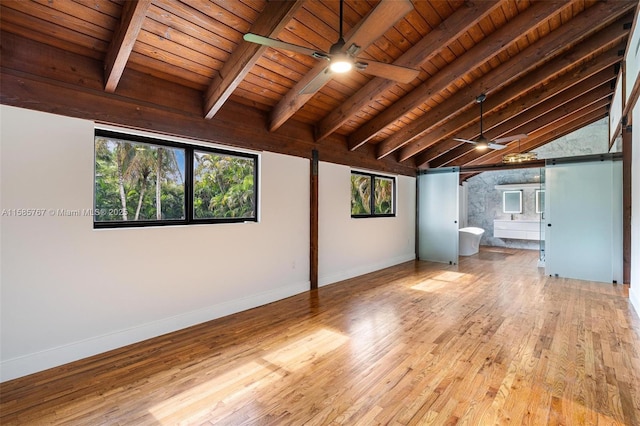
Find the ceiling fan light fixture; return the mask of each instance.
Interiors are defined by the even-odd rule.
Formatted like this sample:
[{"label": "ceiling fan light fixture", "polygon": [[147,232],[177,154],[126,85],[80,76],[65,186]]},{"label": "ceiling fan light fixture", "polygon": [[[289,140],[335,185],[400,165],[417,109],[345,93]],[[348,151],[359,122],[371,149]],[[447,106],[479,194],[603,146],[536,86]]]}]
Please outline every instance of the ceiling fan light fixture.
[{"label": "ceiling fan light fixture", "polygon": [[482,134],[482,130],[481,129],[481,133],[476,142],[476,150],[483,151],[484,151],[490,148],[489,140]]},{"label": "ceiling fan light fixture", "polygon": [[341,55],[337,55],[332,58],[329,68],[332,72],[337,73],[344,73],[350,71],[353,67],[353,61],[345,54]]},{"label": "ceiling fan light fixture", "polygon": [[476,148],[477,150],[482,151],[486,150],[490,147],[489,146],[488,142],[484,141],[479,141],[478,143],[477,141]]},{"label": "ceiling fan light fixture", "polygon": [[301,45],[286,42],[252,33],[247,33],[242,36],[245,41],[276,49],[280,49],[305,55],[327,62],[324,67],[318,67],[309,72],[309,79],[301,81],[296,85],[299,94],[310,95],[318,91],[335,75],[355,70],[360,71],[375,77],[380,77],[400,83],[409,84],[420,75],[420,71],[409,67],[370,60],[358,61],[357,55],[365,48],[379,38],[409,12],[415,8],[411,0],[399,0],[380,2],[356,25],[352,27],[347,40],[343,38],[344,14],[344,6],[345,0],[339,0],[339,38],[330,48],[328,52],[321,51]]}]

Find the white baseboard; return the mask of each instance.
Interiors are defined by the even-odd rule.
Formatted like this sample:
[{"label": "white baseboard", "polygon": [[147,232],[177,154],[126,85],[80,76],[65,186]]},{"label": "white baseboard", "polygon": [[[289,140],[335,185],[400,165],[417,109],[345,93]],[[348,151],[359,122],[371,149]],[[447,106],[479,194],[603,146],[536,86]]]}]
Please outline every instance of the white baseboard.
[{"label": "white baseboard", "polygon": [[307,281],[278,288],[273,290],[226,302],[152,322],[107,334],[11,359],[0,362],[0,383],[75,361],[185,328],[235,313],[250,309],[289,297],[309,290],[311,284]]},{"label": "white baseboard", "polygon": [[327,285],[376,271],[402,263],[410,261],[415,259],[415,254],[406,254],[379,262],[370,264],[363,265],[343,271],[338,272],[330,275],[319,277],[319,286],[323,286]]}]

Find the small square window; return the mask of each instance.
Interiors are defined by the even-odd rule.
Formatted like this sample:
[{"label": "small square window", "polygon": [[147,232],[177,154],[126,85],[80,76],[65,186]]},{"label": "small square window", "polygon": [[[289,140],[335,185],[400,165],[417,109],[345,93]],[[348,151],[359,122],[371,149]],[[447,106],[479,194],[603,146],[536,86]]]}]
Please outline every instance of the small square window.
[{"label": "small square window", "polygon": [[351,216],[355,218],[395,216],[395,178],[354,171],[351,174]]}]

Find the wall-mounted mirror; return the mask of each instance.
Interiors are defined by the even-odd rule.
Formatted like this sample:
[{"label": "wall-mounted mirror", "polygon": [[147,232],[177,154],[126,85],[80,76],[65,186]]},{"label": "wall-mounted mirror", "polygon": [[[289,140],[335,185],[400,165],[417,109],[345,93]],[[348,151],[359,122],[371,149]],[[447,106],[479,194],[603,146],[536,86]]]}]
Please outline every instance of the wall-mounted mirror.
[{"label": "wall-mounted mirror", "polygon": [[503,191],[503,213],[522,213],[522,191]]},{"label": "wall-mounted mirror", "polygon": [[545,198],[544,200],[545,195],[545,191],[543,190],[536,190],[535,193],[535,203],[536,213],[541,214],[539,213],[544,213],[544,204]]}]

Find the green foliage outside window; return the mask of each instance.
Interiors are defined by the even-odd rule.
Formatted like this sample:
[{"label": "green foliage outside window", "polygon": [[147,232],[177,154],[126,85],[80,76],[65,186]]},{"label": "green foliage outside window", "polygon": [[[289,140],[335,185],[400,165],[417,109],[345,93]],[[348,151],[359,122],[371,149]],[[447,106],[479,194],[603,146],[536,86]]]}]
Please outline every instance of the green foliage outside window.
[{"label": "green foliage outside window", "polygon": [[[142,138],[127,139],[116,133],[98,131],[95,138],[95,161],[94,226],[99,227],[137,226],[151,225],[250,221],[257,221],[257,196],[255,188],[257,176],[257,156],[253,155],[205,148],[198,149],[189,145],[154,143]],[[186,188],[191,188],[192,194],[187,198]]]},{"label": "green foliage outside window", "polygon": [[185,218],[184,199],[184,150],[174,148],[103,137],[95,137],[95,213],[94,218],[95,222],[116,221],[177,220]]},{"label": "green foliage outside window", "polygon": [[254,175],[254,159],[212,153],[200,152],[196,151],[194,155],[194,218],[255,218]]},{"label": "green foliage outside window", "polygon": [[351,174],[351,215],[367,215],[371,214],[370,198],[371,196],[371,177],[367,175]]},{"label": "green foliage outside window", "polygon": [[381,215],[392,214],[393,212],[393,179],[379,177],[375,177],[375,214]]},{"label": "green foliage outside window", "polygon": [[[391,216],[395,215],[394,206],[394,201],[395,179],[376,175],[357,172],[352,172],[351,177],[351,216],[356,217]],[[373,198],[371,189],[373,187]]]}]

